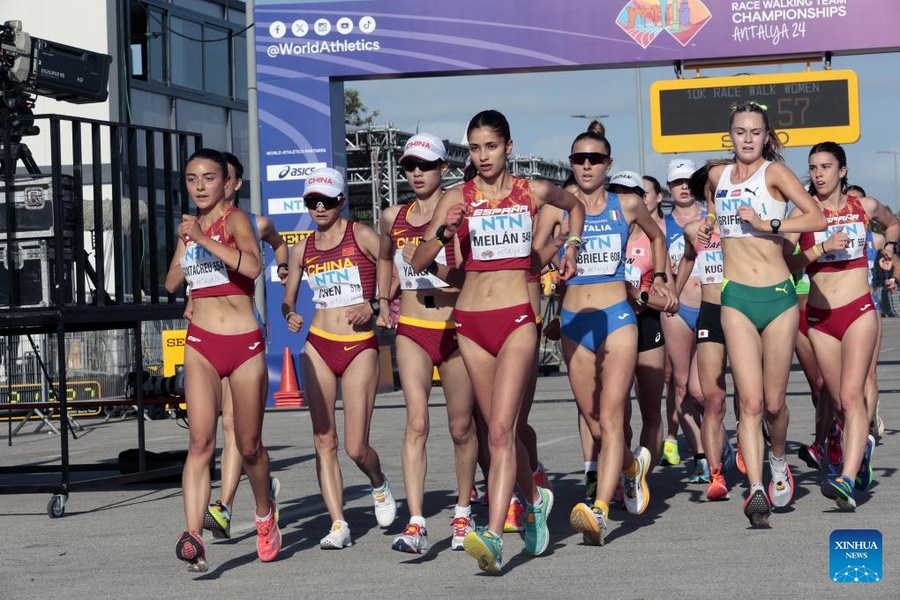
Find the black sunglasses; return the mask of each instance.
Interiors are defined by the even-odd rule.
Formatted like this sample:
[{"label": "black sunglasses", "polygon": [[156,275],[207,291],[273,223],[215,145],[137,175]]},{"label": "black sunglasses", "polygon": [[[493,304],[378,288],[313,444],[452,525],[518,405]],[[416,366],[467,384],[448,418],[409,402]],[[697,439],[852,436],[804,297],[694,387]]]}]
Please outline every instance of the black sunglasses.
[{"label": "black sunglasses", "polygon": [[401,162],[401,168],[407,172],[412,172],[418,169],[423,172],[428,172],[440,168],[442,160],[428,161],[413,159],[408,159]]},{"label": "black sunglasses", "polygon": [[607,164],[611,161],[611,157],[607,154],[596,152],[578,152],[570,155],[569,158],[572,165],[579,165],[583,164],[585,160],[589,161],[591,165]]},{"label": "black sunglasses", "polygon": [[339,205],[341,201],[341,197],[334,198],[323,196],[317,194],[313,194],[304,198],[304,204],[309,211],[313,211],[317,209],[320,203],[326,211],[333,209]]}]

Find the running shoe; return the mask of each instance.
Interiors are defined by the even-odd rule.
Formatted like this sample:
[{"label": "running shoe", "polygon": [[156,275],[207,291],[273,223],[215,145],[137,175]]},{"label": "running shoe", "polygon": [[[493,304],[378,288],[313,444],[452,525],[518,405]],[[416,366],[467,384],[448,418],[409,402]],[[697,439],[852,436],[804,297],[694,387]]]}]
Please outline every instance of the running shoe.
[{"label": "running shoe", "polygon": [[676,466],[681,464],[681,458],[679,453],[677,440],[669,439],[667,438],[664,442],[663,454],[659,462],[664,465]]},{"label": "running shoe", "polygon": [[597,471],[587,471],[584,476],[585,486],[585,495],[587,502],[592,503],[596,497],[597,487]]},{"label": "running shoe", "polygon": [[539,460],[537,468],[534,472],[534,480],[536,485],[552,492],[555,491],[543,465]]},{"label": "running shoe", "polygon": [[377,489],[373,488],[371,492],[373,497],[375,513],[378,524],[381,528],[386,528],[390,526],[396,517],[397,507],[396,502],[391,492],[389,481],[386,475],[382,474],[384,482],[381,488]]},{"label": "running shoe", "polygon": [[763,528],[767,529],[771,527],[769,523],[769,518],[771,511],[771,504],[765,492],[760,488],[752,489],[745,502],[743,508],[744,513],[749,520],[752,527],[757,528]]},{"label": "running shoe", "polygon": [[535,556],[541,555],[549,545],[549,530],[547,524],[547,519],[553,507],[554,495],[552,491],[538,486],[537,490],[541,497],[540,507],[529,503],[526,508],[525,525],[525,552]]},{"label": "running shoe", "polygon": [[728,438],[727,431],[726,432],[722,452],[722,459],[721,470],[723,473],[731,470],[735,467],[736,461],[736,457],[734,449],[730,443]]},{"label": "running shoe", "polygon": [[823,470],[826,463],[825,451],[821,445],[815,443],[808,445],[801,445],[798,451],[798,457],[806,463],[811,468],[819,471]]},{"label": "running shoe", "polygon": [[206,560],[205,548],[201,536],[194,532],[188,531],[184,531],[176,542],[175,554],[178,559],[184,561],[188,564],[187,568],[189,572],[205,572],[209,569]]},{"label": "running shoe", "polygon": [[466,535],[464,542],[464,550],[477,561],[479,568],[483,571],[494,574],[500,574],[502,563],[502,540],[498,537],[489,531],[487,527],[478,527]]},{"label": "running shoe", "polygon": [[784,470],[779,470],[773,466],[774,462],[773,452],[769,451],[769,463],[771,475],[771,479],[768,490],[769,496],[774,507],[782,508],[786,506],[791,502],[794,491],[794,480],[789,466],[785,460]]},{"label": "running shoe", "polygon": [[211,531],[214,538],[221,539],[230,539],[231,515],[226,505],[220,501],[209,504],[204,519],[203,528]]},{"label": "running shoe", "polygon": [[270,510],[267,518],[263,520],[256,519],[257,539],[257,549],[259,558],[263,562],[271,562],[275,560],[282,545],[282,536],[278,526],[275,514],[276,508],[274,502],[270,501],[269,506]]},{"label": "running shoe", "polygon": [[849,511],[854,511],[856,507],[856,502],[854,498],[854,484],[849,479],[841,475],[839,476],[829,476],[821,485],[821,492],[826,497],[835,500],[837,505],[840,510]]},{"label": "running shoe", "polygon": [[570,525],[576,531],[582,533],[584,544],[603,546],[605,537],[608,528],[606,519],[601,508],[595,505],[589,505],[585,503],[577,503],[570,513]]},{"label": "running shoe", "polygon": [[746,474],[746,466],[744,460],[739,442],[737,443],[736,458],[735,463],[738,470],[741,474]]},{"label": "running shoe", "polygon": [[827,435],[827,456],[829,464],[836,467],[840,466],[843,462],[842,443],[842,429],[839,423],[835,421],[832,429]]},{"label": "running shoe", "polygon": [[526,510],[523,504],[515,495],[510,502],[506,520],[504,526],[504,533],[510,533],[521,532],[525,530],[524,522],[524,518]]},{"label": "running shoe", "polygon": [[726,500],[730,499],[730,495],[726,480],[722,474],[722,467],[720,466],[710,472],[711,481],[707,488],[706,497],[708,501],[713,501]]},{"label": "running shoe", "polygon": [[690,483],[710,483],[710,472],[707,460],[705,459],[700,459],[696,464],[695,469],[689,479]]},{"label": "running shoe", "polygon": [[403,533],[394,539],[391,548],[396,551],[414,554],[423,554],[428,551],[429,547],[426,527],[410,523],[404,529]]},{"label": "running shoe", "polygon": [[352,541],[350,531],[346,522],[340,521],[334,521],[330,531],[327,535],[320,540],[320,548],[324,550],[333,549],[342,549],[352,545]]},{"label": "running shoe", "polygon": [[877,415],[873,421],[870,426],[870,433],[876,440],[880,440],[884,434],[885,429],[885,425],[883,419]]},{"label": "running shoe", "polygon": [[451,525],[453,531],[451,543],[451,550],[457,551],[464,550],[464,541],[468,533],[475,530],[475,522],[473,517],[469,516],[470,517],[456,517],[452,520]]},{"label": "running shoe", "polygon": [[270,475],[270,480],[269,497],[274,507],[275,522],[280,523],[280,513],[277,501],[277,498],[280,492],[281,487],[280,480],[276,477]]},{"label": "running shoe", "polygon": [[[649,489],[647,485],[646,478],[651,458],[650,452],[647,448],[639,446],[635,449],[633,453],[637,466],[637,472],[633,478],[624,476],[624,504],[629,513],[638,515],[643,513],[649,504],[650,494]],[[707,466],[707,477],[709,476]]]},{"label": "running shoe", "polygon": [[862,461],[854,483],[856,490],[864,491],[869,488],[873,480],[873,471],[871,462],[875,444],[875,438],[869,434],[867,441],[866,447]]}]

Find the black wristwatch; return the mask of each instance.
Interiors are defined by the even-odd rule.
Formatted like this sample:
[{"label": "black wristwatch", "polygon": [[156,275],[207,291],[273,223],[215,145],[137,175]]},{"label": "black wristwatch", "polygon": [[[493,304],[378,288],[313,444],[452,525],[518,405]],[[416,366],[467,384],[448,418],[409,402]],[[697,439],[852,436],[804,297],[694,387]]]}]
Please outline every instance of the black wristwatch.
[{"label": "black wristwatch", "polygon": [[375,317],[378,317],[380,313],[380,307],[378,299],[370,299],[368,302],[372,310]]},{"label": "black wristwatch", "polygon": [[436,231],[436,238],[442,246],[447,245],[453,238],[452,234],[449,238],[443,237],[446,230],[446,225],[440,225]]},{"label": "black wristwatch", "polygon": [[773,235],[779,233],[779,230],[781,226],[781,220],[776,218],[770,220],[770,224],[772,231]]},{"label": "black wristwatch", "polygon": [[639,296],[635,301],[638,306],[642,306],[646,304],[649,300],[649,293],[645,290],[641,290]]},{"label": "black wristwatch", "polygon": [[654,272],[653,275],[653,279],[657,278],[658,277],[662,278],[662,279],[664,283],[668,283],[668,278],[666,273],[664,272]]}]

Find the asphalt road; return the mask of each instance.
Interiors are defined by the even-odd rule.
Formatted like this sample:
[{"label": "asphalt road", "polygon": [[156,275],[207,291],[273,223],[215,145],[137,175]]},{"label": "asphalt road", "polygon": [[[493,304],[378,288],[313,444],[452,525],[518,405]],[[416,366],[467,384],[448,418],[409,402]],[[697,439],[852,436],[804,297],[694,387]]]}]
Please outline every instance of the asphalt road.
[{"label": "asphalt road", "polygon": [[[876,482],[869,493],[859,495],[856,513],[840,513],[819,491],[820,477],[795,456],[798,445],[812,439],[813,412],[802,373],[793,371],[788,391],[791,414],[789,457],[797,487],[793,504],[771,516],[772,530],[751,530],[741,511],[744,483],[739,473],[730,473],[731,501],[705,503],[705,486],[687,484],[689,466],[659,468],[650,476],[651,502],[646,514],[636,517],[614,508],[605,547],[586,547],[568,525],[568,511],[583,496],[582,468],[574,405],[565,375],[541,376],[531,420],[539,436],[540,452],[556,489],[555,510],[550,516],[551,546],[541,558],[525,556],[520,535],[506,535],[502,577],[483,575],[469,556],[449,549],[454,487],[452,452],[440,387],[434,389],[425,509],[432,548],[424,557],[393,552],[389,545],[406,523],[399,453],[405,415],[400,392],[379,395],[371,438],[401,504],[398,518],[388,530],[378,529],[364,476],[342,455],[348,520],[356,545],[340,551],[321,551],[317,542],[331,526],[316,485],[311,425],[306,411],[268,412],[264,438],[282,485],[281,516],[284,546],[277,562],[262,565],[256,557],[249,484],[242,483],[237,497],[232,540],[214,542],[207,533],[210,572],[190,575],[174,556],[174,543],[184,524],[179,484],[137,483],[71,491],[63,518],[51,519],[46,514],[50,493],[0,494],[0,599],[215,598],[603,598],[895,598],[900,596],[900,522],[897,518],[900,410],[900,319],[885,319],[885,340],[880,359],[881,414],[888,426],[874,457]],[[883,534],[883,580],[878,583],[833,583],[829,537],[837,529],[875,529]],[[81,421],[87,428],[70,446],[72,463],[115,463],[119,451],[136,446],[136,419],[103,424],[99,419]],[[44,465],[59,462],[60,438],[29,426],[0,451],[0,466]],[[148,450],[185,449],[188,432],[173,420],[146,422]],[[34,476],[4,475],[0,486],[35,481]],[[475,506],[476,521],[486,522],[486,507]],[[733,434],[734,414],[725,421]],[[635,410],[635,437],[641,424]]]}]

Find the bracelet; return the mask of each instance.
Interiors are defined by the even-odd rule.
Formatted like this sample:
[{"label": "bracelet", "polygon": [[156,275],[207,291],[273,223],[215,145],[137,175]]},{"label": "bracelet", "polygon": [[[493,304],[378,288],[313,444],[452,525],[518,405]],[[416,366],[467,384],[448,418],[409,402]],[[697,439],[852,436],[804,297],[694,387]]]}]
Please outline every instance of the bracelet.
[{"label": "bracelet", "polygon": [[239,250],[239,259],[236,265],[236,266],[233,270],[236,272],[238,272],[241,264],[242,258],[242,251]]},{"label": "bracelet", "polygon": [[285,321],[289,321],[291,316],[293,315],[297,315],[297,313],[295,311],[291,311],[284,315]]},{"label": "bracelet", "polygon": [[821,250],[819,244],[815,244],[812,248],[812,249],[814,253],[817,258],[823,256],[824,252],[824,248],[823,246]]},{"label": "bracelet", "polygon": [[390,303],[391,301],[391,299],[387,297],[378,297],[377,299],[379,303],[382,301],[384,301]]},{"label": "bracelet", "polygon": [[580,248],[583,244],[583,240],[580,236],[576,235],[569,235],[565,242],[565,246],[567,247],[571,245],[575,245]]},{"label": "bracelet", "polygon": [[288,263],[279,263],[277,266],[277,270],[286,269],[284,270],[289,270],[289,266]]}]

